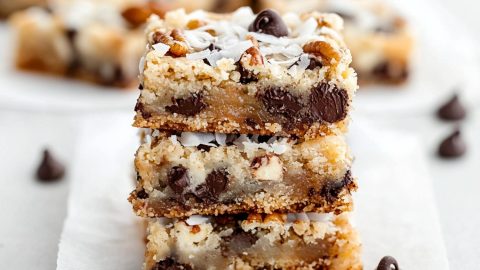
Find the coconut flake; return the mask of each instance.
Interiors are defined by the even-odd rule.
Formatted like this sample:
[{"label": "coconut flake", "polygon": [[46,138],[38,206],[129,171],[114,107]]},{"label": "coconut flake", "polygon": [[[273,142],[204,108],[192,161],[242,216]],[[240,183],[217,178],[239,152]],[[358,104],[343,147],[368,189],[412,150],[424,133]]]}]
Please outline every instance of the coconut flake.
[{"label": "coconut flake", "polygon": [[234,45],[224,49],[219,52],[222,54],[223,58],[229,58],[233,59],[236,63],[240,58],[243,53],[248,49],[253,46],[253,45],[252,41],[248,40],[244,41],[241,41]]},{"label": "coconut flake", "polygon": [[202,60],[206,58],[211,54],[211,50],[207,49],[199,52],[187,54],[186,57],[187,60]]},{"label": "coconut flake", "polygon": [[176,145],[178,143],[177,136],[175,135],[170,136],[169,138],[173,145]]},{"label": "coconut flake", "polygon": [[186,147],[191,147],[191,146],[195,147],[199,145],[205,145],[214,147],[216,145],[210,142],[215,140],[215,136],[213,134],[209,133],[201,133],[187,132],[183,132],[178,140],[179,140],[182,145]]},{"label": "coconut flake", "polygon": [[298,56],[303,53],[303,49],[297,44],[291,44],[282,50],[281,53],[287,56]]},{"label": "coconut flake", "polygon": [[282,140],[274,142],[271,147],[273,152],[276,154],[280,155],[283,154],[289,150],[290,150],[291,147],[289,143],[287,138],[282,139]]},{"label": "coconut flake", "polygon": [[196,49],[204,49],[208,47],[214,40],[214,37],[207,32],[196,30],[189,30],[191,31],[186,31],[185,30],[184,35],[188,44],[192,47]]},{"label": "coconut flake", "polygon": [[308,54],[302,54],[300,57],[298,65],[298,69],[302,71],[306,70],[310,63],[310,59]]},{"label": "coconut flake", "polygon": [[287,216],[287,223],[292,223],[296,221],[297,219],[297,215],[294,213],[288,213]]},{"label": "coconut flake", "polygon": [[298,27],[296,31],[297,37],[299,37],[312,36],[317,28],[318,27],[318,23],[316,19],[312,18],[307,19],[303,24]]},{"label": "coconut flake", "polygon": [[215,50],[206,58],[209,63],[212,67],[216,67],[218,65],[216,64],[218,60],[222,59],[222,55],[219,51]]},{"label": "coconut flake", "polygon": [[139,62],[139,73],[142,74],[143,74],[145,64],[145,60],[146,61],[144,56],[142,56]]},{"label": "coconut flake", "polygon": [[215,134],[215,139],[217,143],[221,146],[226,146],[226,140],[227,136],[226,134],[216,133]]},{"label": "coconut flake", "polygon": [[279,38],[272,35],[264,34],[263,33],[249,32],[249,34],[257,40],[261,42],[263,42],[276,45],[281,45],[285,46],[289,44],[289,39],[287,38]]},{"label": "coconut flake", "polygon": [[159,56],[163,56],[169,51],[170,47],[167,45],[162,43],[158,43],[153,45],[152,46]]},{"label": "coconut flake", "polygon": [[184,221],[190,226],[199,225],[207,223],[209,221],[209,217],[205,216],[197,215],[193,215]]},{"label": "coconut flake", "polygon": [[316,213],[312,212],[310,213],[306,213],[306,214],[311,221],[318,222],[326,222],[331,220],[332,218],[332,214],[330,213],[324,214],[326,213]]},{"label": "coconut flake", "polygon": [[307,214],[305,213],[297,213],[296,216],[296,220],[301,221],[309,221],[309,218]]}]

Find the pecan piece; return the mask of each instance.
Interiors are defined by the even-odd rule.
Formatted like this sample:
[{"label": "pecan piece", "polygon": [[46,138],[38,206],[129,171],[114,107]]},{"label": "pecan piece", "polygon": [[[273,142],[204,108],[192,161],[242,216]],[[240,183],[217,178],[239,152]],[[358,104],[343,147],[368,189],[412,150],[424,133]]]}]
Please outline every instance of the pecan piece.
[{"label": "pecan piece", "polygon": [[325,41],[313,41],[304,45],[303,48],[304,52],[307,53],[312,54],[316,56],[320,56],[324,61],[325,59],[325,63],[330,63],[333,58],[337,63],[340,59],[340,52],[337,51],[329,42]]}]

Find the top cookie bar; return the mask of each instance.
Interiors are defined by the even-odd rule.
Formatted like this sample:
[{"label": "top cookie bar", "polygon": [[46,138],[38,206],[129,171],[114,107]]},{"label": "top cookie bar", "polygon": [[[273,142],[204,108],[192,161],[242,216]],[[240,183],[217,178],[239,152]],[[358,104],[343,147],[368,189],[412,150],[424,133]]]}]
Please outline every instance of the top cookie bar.
[{"label": "top cookie bar", "polygon": [[164,20],[151,16],[147,29],[148,44],[146,53],[140,63],[142,90],[136,106],[135,126],[159,129],[170,129],[181,131],[255,134],[266,135],[291,135],[311,137],[344,133],[346,129],[352,98],[357,88],[357,79],[354,70],[350,68],[351,56],[339,33],[344,23],[339,16],[332,14],[310,13],[302,16],[289,14],[282,17],[272,10],[265,10],[256,15],[248,8],[242,8],[230,14],[224,15],[199,11],[187,14],[182,9],[167,13]]}]

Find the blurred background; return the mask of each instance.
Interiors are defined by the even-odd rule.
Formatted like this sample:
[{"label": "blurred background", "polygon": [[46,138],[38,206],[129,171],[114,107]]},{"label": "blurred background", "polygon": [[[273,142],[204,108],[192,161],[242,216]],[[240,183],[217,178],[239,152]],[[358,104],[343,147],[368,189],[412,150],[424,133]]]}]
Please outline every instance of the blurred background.
[{"label": "blurred background", "polygon": [[[190,11],[201,9],[218,12],[231,12],[246,4],[257,11],[271,7],[281,12],[307,12],[313,10],[338,13],[345,21],[344,37],[353,55],[353,66],[358,72],[360,88],[356,98],[352,130],[348,138],[352,141],[359,171],[369,169],[375,161],[364,148],[386,134],[395,134],[400,140],[388,150],[394,153],[403,148],[412,148],[412,159],[403,164],[407,170],[392,169],[396,174],[421,175],[429,184],[450,269],[479,269],[480,236],[477,229],[480,225],[480,195],[480,178],[477,170],[480,163],[480,54],[480,3],[464,0],[415,1],[361,0],[269,0],[243,1],[199,0],[195,1],[149,0],[0,0],[0,128],[1,199],[0,250],[0,269],[52,269],[56,266],[59,239],[67,212],[71,180],[78,172],[91,170],[76,164],[83,140],[93,139],[113,122],[123,119],[126,127],[131,125],[139,86],[137,79],[139,60],[145,48],[143,29],[147,18],[153,14],[162,16],[170,9],[184,8]],[[46,184],[35,175],[46,149],[63,164],[66,173],[57,172],[62,180]],[[101,166],[104,149],[100,148],[89,157]],[[395,200],[396,191],[392,189],[391,200]],[[356,136],[370,136],[367,141]],[[409,145],[401,145],[407,137]],[[19,259],[18,252],[26,253]],[[93,127],[87,123],[100,123]]]}]

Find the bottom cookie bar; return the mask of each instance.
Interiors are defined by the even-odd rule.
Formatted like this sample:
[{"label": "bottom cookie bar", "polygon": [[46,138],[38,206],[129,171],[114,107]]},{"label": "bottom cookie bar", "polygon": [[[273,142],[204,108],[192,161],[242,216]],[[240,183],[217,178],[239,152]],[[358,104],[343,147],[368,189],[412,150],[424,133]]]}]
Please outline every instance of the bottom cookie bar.
[{"label": "bottom cookie bar", "polygon": [[357,234],[348,221],[348,214],[343,214],[336,216],[332,214],[304,213],[300,214],[276,214],[264,215],[258,214],[209,217],[205,216],[193,216],[184,220],[178,220],[163,218],[151,219],[148,226],[147,246],[144,270],[178,269],[229,269],[233,270],[274,269],[333,269],[348,270],[361,269],[360,254],[360,245]]}]

